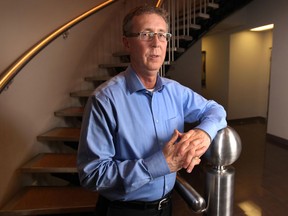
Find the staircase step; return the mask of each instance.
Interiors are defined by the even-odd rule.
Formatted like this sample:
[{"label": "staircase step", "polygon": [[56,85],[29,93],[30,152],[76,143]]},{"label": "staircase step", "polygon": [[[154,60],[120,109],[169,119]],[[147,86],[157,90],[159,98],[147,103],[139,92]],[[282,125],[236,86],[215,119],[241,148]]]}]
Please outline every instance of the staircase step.
[{"label": "staircase step", "polygon": [[114,57],[116,57],[129,56],[129,53],[126,51],[119,51],[114,53],[111,55]]},{"label": "staircase step", "polygon": [[[201,29],[201,25],[195,24],[189,24],[189,28],[195,30],[200,30]],[[180,27],[179,25],[179,30],[183,30],[184,28],[184,27],[182,24]],[[185,25],[185,28],[187,28],[187,25]]]},{"label": "staircase step", "polygon": [[89,191],[83,188],[79,187],[35,187],[31,187],[26,187],[18,194],[7,204],[0,210],[0,215],[12,215],[16,216],[21,215],[32,215],[55,214],[63,214],[85,212],[93,212],[95,208],[95,204],[99,195],[95,192]]},{"label": "staircase step", "polygon": [[191,29],[197,30],[201,29],[201,25],[193,24],[191,24],[189,25]]},{"label": "staircase step", "polygon": [[62,117],[81,117],[83,116],[84,108],[85,107],[69,107],[71,108],[66,108],[55,112],[55,116]]},{"label": "staircase step", "polygon": [[103,82],[108,80],[112,78],[112,76],[94,76],[90,77],[86,77],[85,80],[86,81],[94,82],[97,81]]},{"label": "staircase step", "polygon": [[219,8],[219,4],[215,3],[208,3],[208,7],[215,9],[218,9]]},{"label": "staircase step", "polygon": [[128,67],[130,63],[116,63],[112,64],[99,64],[99,68],[124,68]]},{"label": "staircase step", "polygon": [[30,173],[77,173],[76,163],[77,159],[77,155],[74,153],[69,154],[65,153],[66,154],[60,153],[41,153],[32,159],[22,166],[20,170],[23,172]]},{"label": "staircase step", "polygon": [[[185,48],[180,48],[176,47],[172,50],[178,53],[184,53],[185,52]],[[171,50],[171,48],[167,48],[167,50]]]},{"label": "staircase step", "polygon": [[193,37],[191,36],[181,35],[179,36],[175,36],[175,39],[183,40],[188,41],[192,41],[193,39]]},{"label": "staircase step", "polygon": [[197,17],[205,19],[209,19],[210,17],[210,15],[206,13],[199,13],[198,12]]},{"label": "staircase step", "polygon": [[79,90],[81,91],[71,92],[70,95],[72,97],[74,97],[87,98],[92,94],[93,90]]},{"label": "staircase step", "polygon": [[59,127],[58,127],[49,131],[38,136],[37,135],[37,140],[40,141],[62,141],[73,142],[77,142],[79,141],[80,133],[80,128]]}]

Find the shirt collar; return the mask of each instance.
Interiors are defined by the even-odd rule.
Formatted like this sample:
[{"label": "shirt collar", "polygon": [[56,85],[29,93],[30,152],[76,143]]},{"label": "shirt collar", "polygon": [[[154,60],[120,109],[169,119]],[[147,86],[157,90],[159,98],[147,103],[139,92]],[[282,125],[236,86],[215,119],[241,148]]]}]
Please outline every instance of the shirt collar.
[{"label": "shirt collar", "polygon": [[[129,65],[125,72],[125,77],[128,89],[131,94],[138,91],[145,90],[147,89],[145,87],[139,78],[136,73],[132,68],[131,65]],[[164,86],[162,78],[161,78],[158,73],[157,78],[157,79],[154,91],[158,91],[160,92],[163,88]]]}]

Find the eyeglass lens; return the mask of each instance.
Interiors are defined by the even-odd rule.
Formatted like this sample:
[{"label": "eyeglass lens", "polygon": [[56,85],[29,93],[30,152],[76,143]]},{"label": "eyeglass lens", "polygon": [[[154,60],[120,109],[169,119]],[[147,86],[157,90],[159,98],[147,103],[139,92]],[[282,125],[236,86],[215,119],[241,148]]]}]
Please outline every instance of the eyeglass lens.
[{"label": "eyeglass lens", "polygon": [[140,39],[145,40],[152,40],[155,36],[156,34],[158,38],[158,40],[163,41],[161,42],[168,41],[170,39],[171,35],[172,34],[167,33],[163,33],[159,32],[161,33],[151,32],[142,32],[138,35],[140,35]]}]

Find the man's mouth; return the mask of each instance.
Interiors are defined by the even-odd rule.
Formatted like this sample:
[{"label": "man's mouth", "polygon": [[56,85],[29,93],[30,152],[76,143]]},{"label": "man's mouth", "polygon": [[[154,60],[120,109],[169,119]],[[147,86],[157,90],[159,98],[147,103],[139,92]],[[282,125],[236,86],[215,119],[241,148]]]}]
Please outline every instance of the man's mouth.
[{"label": "man's mouth", "polygon": [[158,55],[152,54],[151,53],[150,58],[158,58],[160,56]]}]

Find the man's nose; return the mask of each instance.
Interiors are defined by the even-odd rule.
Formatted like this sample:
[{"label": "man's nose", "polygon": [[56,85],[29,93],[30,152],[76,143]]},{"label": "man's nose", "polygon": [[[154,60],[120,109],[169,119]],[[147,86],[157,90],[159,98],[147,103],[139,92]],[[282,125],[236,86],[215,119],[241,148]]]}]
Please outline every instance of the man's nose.
[{"label": "man's nose", "polygon": [[155,46],[159,46],[161,42],[159,39],[159,36],[156,32],[153,36],[152,40],[150,41],[152,41],[152,45]]}]

